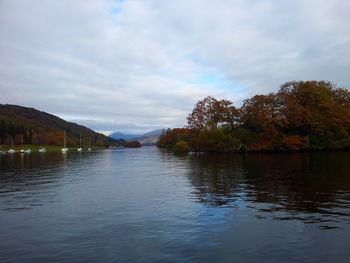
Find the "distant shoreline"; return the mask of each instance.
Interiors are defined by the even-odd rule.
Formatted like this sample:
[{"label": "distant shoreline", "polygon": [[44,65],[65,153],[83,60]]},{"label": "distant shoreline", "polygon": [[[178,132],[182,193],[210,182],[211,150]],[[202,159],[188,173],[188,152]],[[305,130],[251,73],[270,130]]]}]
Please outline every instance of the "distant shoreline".
[{"label": "distant shoreline", "polygon": [[[12,147],[7,145],[0,145],[0,150],[6,152],[11,149],[18,151],[22,149],[26,150],[29,149],[34,152],[38,152],[39,148],[43,147],[45,148],[47,152],[60,151],[64,147],[60,146],[44,145],[39,146],[37,145],[30,145],[16,146]],[[102,149],[106,149],[109,147],[92,146],[90,147],[82,147],[83,149],[83,151],[88,149],[89,148],[93,149],[92,150]],[[76,147],[67,147],[69,151],[76,151],[79,146],[74,146]]]}]

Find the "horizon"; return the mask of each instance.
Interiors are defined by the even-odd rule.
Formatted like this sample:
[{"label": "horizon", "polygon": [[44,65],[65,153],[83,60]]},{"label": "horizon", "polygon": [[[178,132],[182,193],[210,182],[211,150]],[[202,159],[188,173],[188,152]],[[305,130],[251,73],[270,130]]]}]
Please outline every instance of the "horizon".
[{"label": "horizon", "polygon": [[172,128],[184,126],[188,115],[197,101],[209,96],[232,101],[239,108],[243,100],[257,94],[275,93],[284,82],[296,80],[327,80],[342,88],[350,89],[350,77],[348,73],[350,66],[350,19],[346,11],[350,9],[350,3],[338,0],[327,1],[313,0],[306,2],[301,0],[293,1],[261,0],[238,1],[180,0],[175,2],[131,0],[75,1],[42,2],[38,0],[30,1],[15,1],[5,0],[0,2],[0,45],[1,103],[31,107],[60,117],[65,120],[83,125],[101,133],[119,132],[129,134],[143,134],[149,131],[166,127]]}]

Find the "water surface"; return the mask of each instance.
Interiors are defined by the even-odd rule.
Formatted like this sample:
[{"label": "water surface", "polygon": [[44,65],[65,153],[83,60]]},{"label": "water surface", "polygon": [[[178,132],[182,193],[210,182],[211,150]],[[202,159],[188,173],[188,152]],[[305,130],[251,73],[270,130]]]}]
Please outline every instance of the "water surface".
[{"label": "water surface", "polygon": [[59,152],[4,155],[0,157],[0,262],[230,262],[349,262],[350,254],[350,152],[274,154],[248,154],[175,156],[154,147],[144,147],[139,149],[119,149],[78,153],[69,152],[66,156]]}]

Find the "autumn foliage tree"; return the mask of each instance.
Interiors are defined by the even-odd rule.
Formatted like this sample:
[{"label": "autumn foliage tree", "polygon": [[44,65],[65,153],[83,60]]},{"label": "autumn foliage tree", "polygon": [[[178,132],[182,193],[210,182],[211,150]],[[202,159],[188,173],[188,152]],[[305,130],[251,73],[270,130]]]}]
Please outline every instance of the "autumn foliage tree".
[{"label": "autumn foliage tree", "polygon": [[202,130],[210,130],[221,127],[225,125],[233,129],[235,122],[235,118],[238,113],[236,109],[229,100],[216,100],[215,98],[208,96],[202,100],[197,103],[191,114],[187,118],[188,124],[188,128]]},{"label": "autumn foliage tree", "polygon": [[336,88],[334,84],[324,81],[294,81],[283,84],[277,93],[272,93],[265,95],[257,95],[245,100],[241,108],[235,108],[230,100],[218,100],[212,97],[207,97],[197,103],[187,118],[188,122],[187,129],[183,130],[176,129],[167,131],[160,137],[158,145],[162,147],[173,147],[179,140],[187,142],[192,151],[220,152],[243,151],[283,151],[316,150],[350,149],[350,93],[347,89]]},{"label": "autumn foliage tree", "polygon": [[141,143],[138,141],[129,141],[125,143],[124,146],[124,147],[131,148],[137,148],[142,147]]}]

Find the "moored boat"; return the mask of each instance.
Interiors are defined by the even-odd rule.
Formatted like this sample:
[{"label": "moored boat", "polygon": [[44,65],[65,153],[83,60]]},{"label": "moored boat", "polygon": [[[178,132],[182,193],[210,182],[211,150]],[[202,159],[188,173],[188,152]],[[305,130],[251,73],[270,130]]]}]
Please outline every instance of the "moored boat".
[{"label": "moored boat", "polygon": [[10,153],[14,153],[17,151],[13,149],[13,138],[11,138],[11,148],[6,152]]},{"label": "moored boat", "polygon": [[64,144],[62,149],[61,150],[62,153],[64,153],[68,152],[68,148],[66,146],[66,130],[64,130]]},{"label": "moored boat", "polygon": [[21,134],[21,150],[20,148],[19,153],[24,153],[25,151],[23,148],[23,134]]},{"label": "moored boat", "polygon": [[89,147],[86,149],[89,151],[91,151],[91,138],[89,138]]},{"label": "moored boat", "polygon": [[62,147],[61,152],[64,153],[68,152],[68,148],[63,148]]},{"label": "moored boat", "polygon": [[46,148],[42,147],[41,147],[37,150],[40,152],[46,152]]},{"label": "moored boat", "polygon": [[80,136],[80,147],[78,148],[77,149],[78,152],[81,152],[82,151],[81,140],[81,133]]}]

